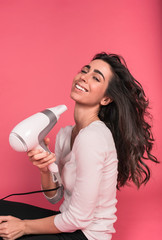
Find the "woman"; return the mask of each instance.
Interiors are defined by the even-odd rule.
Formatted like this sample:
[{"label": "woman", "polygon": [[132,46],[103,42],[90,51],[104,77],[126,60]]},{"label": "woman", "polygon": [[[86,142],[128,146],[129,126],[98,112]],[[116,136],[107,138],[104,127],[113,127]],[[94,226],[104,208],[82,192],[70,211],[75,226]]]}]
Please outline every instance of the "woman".
[{"label": "woman", "polygon": [[[45,153],[35,149],[29,152],[28,155],[32,163],[37,166],[40,170],[42,186],[44,190],[57,187],[57,182],[54,182],[52,177],[48,169],[49,164],[56,161],[58,165],[62,180],[63,186],[56,191],[48,192],[45,196],[50,202],[55,203],[60,200],[64,190],[64,200],[60,208],[60,212],[55,212],[21,204],[3,201],[1,203],[5,215],[14,215],[12,216],[0,216],[0,236],[4,239],[14,239],[24,236],[19,239],[73,239],[106,240],[111,238],[114,231],[113,224],[116,220],[116,187],[119,188],[123,186],[128,182],[132,180],[138,188],[142,183],[147,183],[150,177],[150,171],[144,160],[148,159],[157,163],[157,159],[151,153],[154,140],[151,131],[151,127],[145,120],[147,112],[148,103],[141,85],[135,80],[128,70],[123,58],[113,54],[100,53],[95,56],[89,64],[84,66],[76,76],[73,81],[71,92],[71,97],[75,102],[74,116],[75,122],[75,126],[68,126],[59,132],[56,139],[55,153]],[[12,213],[9,206],[13,209],[17,209],[16,213]],[[47,138],[46,142],[47,146],[49,142]]]}]

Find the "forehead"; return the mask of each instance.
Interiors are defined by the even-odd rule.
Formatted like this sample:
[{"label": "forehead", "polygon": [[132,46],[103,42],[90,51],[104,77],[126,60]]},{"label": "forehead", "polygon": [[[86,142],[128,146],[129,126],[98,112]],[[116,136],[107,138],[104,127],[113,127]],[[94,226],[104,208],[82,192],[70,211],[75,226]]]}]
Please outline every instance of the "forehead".
[{"label": "forehead", "polygon": [[92,70],[96,69],[100,71],[105,77],[106,78],[110,79],[108,78],[112,77],[113,74],[112,73],[111,66],[107,63],[105,61],[98,59],[96,59],[92,61],[89,63],[89,65]]}]

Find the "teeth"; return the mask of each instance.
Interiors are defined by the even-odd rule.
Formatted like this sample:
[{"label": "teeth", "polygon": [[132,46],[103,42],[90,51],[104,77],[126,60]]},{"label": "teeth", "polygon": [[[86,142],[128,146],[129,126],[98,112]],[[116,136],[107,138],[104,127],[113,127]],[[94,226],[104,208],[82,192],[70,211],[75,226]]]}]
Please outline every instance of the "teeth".
[{"label": "teeth", "polygon": [[86,90],[80,86],[76,84],[76,86],[75,84],[76,88],[82,91],[86,92]]}]

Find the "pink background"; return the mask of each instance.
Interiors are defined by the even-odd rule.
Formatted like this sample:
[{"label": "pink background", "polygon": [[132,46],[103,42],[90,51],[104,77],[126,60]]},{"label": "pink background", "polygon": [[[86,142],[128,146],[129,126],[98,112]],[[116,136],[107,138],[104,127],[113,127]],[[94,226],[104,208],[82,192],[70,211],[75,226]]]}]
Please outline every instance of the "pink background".
[{"label": "pink background", "polygon": [[[9,133],[15,125],[27,117],[46,108],[62,104],[66,104],[69,110],[61,116],[60,121],[50,133],[51,142],[50,147],[54,149],[55,136],[60,128],[73,123],[73,108],[74,104],[69,97],[72,79],[82,65],[88,63],[95,53],[103,51],[118,53],[124,56],[132,73],[143,85],[146,93],[149,97],[151,109],[154,120],[153,130],[156,140],[154,153],[161,161],[162,149],[161,151],[162,130],[161,123],[162,119],[161,96],[161,66],[162,58],[160,53],[162,49],[161,45],[162,27],[160,20],[160,14],[162,7],[160,0],[108,0],[84,0],[80,1],[72,0],[0,0],[0,107],[1,111],[0,130],[1,155],[0,166],[0,197],[17,192],[31,191],[40,189],[40,180],[39,171],[29,162],[25,153],[18,153],[11,149],[8,140]],[[118,220],[115,226],[117,233],[113,236],[113,240],[144,240],[161,239],[161,230],[162,222],[161,218],[162,210],[161,206],[162,200],[162,166],[150,163],[152,177],[147,186],[138,190],[133,186],[124,188],[117,194],[118,198],[117,211]],[[37,205],[42,207],[58,209],[58,205],[52,207],[41,194],[28,196],[13,197],[9,200],[15,200]]]}]

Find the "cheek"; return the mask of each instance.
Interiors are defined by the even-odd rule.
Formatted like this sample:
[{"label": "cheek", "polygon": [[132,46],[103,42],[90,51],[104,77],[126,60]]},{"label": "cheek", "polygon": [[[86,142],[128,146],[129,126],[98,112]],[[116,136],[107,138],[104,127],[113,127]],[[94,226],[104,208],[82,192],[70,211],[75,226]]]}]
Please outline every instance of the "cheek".
[{"label": "cheek", "polygon": [[105,94],[105,88],[104,87],[99,85],[94,85],[96,86],[92,86],[92,91],[97,95],[101,97]]}]

